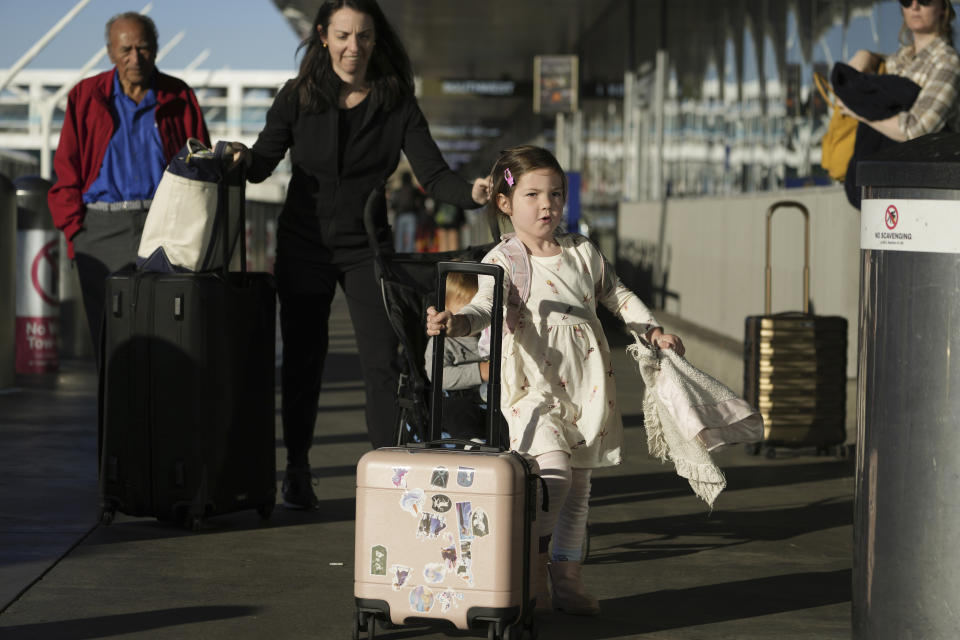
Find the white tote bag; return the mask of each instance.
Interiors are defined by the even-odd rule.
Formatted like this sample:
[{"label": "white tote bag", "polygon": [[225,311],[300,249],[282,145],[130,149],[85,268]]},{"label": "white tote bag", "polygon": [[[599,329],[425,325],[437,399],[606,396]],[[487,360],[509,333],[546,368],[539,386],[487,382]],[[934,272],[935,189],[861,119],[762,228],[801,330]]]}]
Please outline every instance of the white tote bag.
[{"label": "white tote bag", "polygon": [[229,233],[227,255],[233,255],[240,233],[240,209],[243,183],[242,176],[231,175],[233,168],[230,157],[232,149],[228,143],[219,142],[213,150],[207,148],[198,140],[190,138],[169,164],[154,195],[145,223],[138,251],[137,267],[149,270],[174,271],[208,271],[223,268],[225,253],[223,249],[224,235],[222,225],[226,223]]}]

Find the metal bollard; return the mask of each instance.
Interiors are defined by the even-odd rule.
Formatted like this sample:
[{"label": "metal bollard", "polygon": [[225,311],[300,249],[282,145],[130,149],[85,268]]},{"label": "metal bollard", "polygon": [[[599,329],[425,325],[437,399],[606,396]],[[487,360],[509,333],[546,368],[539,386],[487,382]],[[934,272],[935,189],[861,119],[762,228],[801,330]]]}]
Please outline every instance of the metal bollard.
[{"label": "metal bollard", "polygon": [[5,176],[0,173],[0,388],[12,387],[14,383],[15,368],[16,266],[16,240],[17,236],[16,209],[16,191],[13,183]]},{"label": "metal bollard", "polygon": [[956,639],[960,625],[960,547],[956,544],[960,515],[957,489],[960,464],[960,358],[960,333],[957,329],[960,316],[960,159],[957,155],[960,133],[942,132],[920,137],[873,154],[857,165],[857,180],[863,195],[860,218],[861,274],[859,330],[857,477],[854,525],[852,636],[855,640]]},{"label": "metal bollard", "polygon": [[59,371],[59,293],[58,288],[59,266],[59,233],[54,227],[47,203],[47,193],[52,185],[49,181],[32,176],[20,178],[15,181],[17,205],[17,254],[15,343],[16,347],[16,371],[23,375]]}]

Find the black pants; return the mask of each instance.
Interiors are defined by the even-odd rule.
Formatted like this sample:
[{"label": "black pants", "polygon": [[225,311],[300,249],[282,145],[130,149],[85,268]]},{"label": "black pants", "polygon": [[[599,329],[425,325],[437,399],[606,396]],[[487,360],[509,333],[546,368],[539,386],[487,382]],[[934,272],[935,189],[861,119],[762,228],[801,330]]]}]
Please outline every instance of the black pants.
[{"label": "black pants", "polygon": [[[283,341],[283,361],[281,370],[283,435],[289,466],[307,467],[318,414],[317,407],[321,389],[323,369],[329,346],[329,315],[338,282],[345,293],[358,347],[366,394],[366,419],[369,438],[374,448],[396,443],[396,395],[399,371],[397,365],[398,340],[387,318],[378,283],[375,278],[372,258],[367,257],[355,262],[310,266],[309,290],[301,284],[291,284],[284,274],[299,271],[299,266],[289,261],[281,263],[279,254],[277,267],[281,330]],[[295,277],[302,284],[302,272]]]},{"label": "black pants", "polygon": [[105,302],[106,278],[112,273],[135,263],[142,233],[147,214],[147,209],[135,209],[112,212],[88,209],[85,215],[82,231],[73,237],[75,258],[86,314],[94,348],[94,355],[99,368],[101,353],[101,334]]}]

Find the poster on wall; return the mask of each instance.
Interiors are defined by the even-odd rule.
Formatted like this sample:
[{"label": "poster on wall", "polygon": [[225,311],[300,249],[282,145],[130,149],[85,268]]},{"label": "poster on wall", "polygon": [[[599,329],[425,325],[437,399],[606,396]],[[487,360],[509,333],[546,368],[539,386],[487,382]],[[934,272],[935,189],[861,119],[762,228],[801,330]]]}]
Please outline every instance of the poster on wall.
[{"label": "poster on wall", "polygon": [[577,111],[579,87],[578,56],[573,55],[543,55],[534,57],[534,112],[543,114],[572,113]]}]

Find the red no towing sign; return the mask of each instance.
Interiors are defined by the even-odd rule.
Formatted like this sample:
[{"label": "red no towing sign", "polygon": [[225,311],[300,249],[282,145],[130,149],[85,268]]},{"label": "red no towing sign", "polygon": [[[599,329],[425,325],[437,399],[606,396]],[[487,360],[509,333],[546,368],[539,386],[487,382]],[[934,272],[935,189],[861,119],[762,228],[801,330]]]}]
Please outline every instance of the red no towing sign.
[{"label": "red no towing sign", "polygon": [[36,230],[18,231],[17,295],[16,314],[16,371],[21,374],[40,373],[58,370],[59,299],[58,290],[59,262],[59,239],[56,231]]}]

